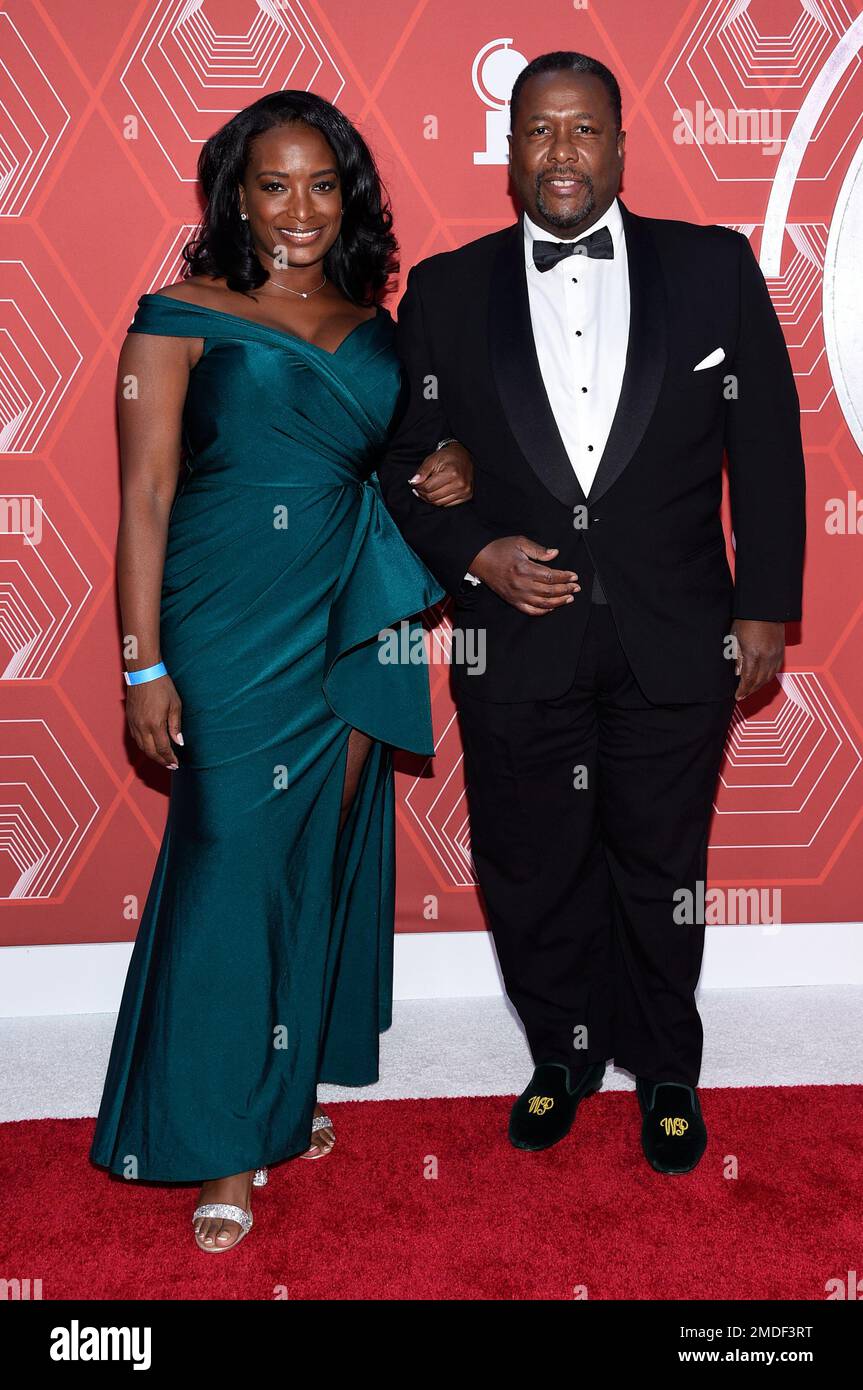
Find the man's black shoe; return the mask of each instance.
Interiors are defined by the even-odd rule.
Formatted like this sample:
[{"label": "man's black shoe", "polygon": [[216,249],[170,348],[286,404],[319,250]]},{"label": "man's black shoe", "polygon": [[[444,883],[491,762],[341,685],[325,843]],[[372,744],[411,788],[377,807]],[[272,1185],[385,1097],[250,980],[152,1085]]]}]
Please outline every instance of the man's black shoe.
[{"label": "man's black shoe", "polygon": [[549,1062],[537,1066],[529,1085],[516,1101],[511,1111],[509,1123],[509,1140],[516,1148],[534,1151],[545,1149],[555,1144],[569,1132],[580,1101],[601,1088],[605,1070],[605,1062],[595,1063],[579,1071],[571,1082],[570,1069],[563,1063]]},{"label": "man's black shoe", "polygon": [[682,1083],[670,1082],[654,1082],[646,1078],[636,1077],[636,1091],[643,1118],[642,1127],[642,1149],[649,1163],[656,1171],[667,1174],[680,1174],[689,1172],[697,1165],[706,1148],[707,1134],[696,1089]]}]

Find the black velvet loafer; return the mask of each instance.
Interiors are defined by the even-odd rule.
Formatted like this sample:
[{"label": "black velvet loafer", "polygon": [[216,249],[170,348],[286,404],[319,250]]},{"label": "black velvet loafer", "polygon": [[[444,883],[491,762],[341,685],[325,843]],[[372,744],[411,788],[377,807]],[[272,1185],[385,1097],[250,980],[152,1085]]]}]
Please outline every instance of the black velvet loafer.
[{"label": "black velvet loafer", "polygon": [[649,1163],[656,1171],[666,1174],[684,1174],[695,1168],[706,1149],[707,1134],[696,1089],[682,1083],[668,1082],[654,1082],[646,1078],[636,1077],[636,1091],[643,1118],[641,1139],[643,1151]]},{"label": "black velvet loafer", "polygon": [[580,1069],[572,1079],[569,1067],[562,1063],[548,1062],[537,1066],[530,1083],[512,1107],[509,1123],[509,1138],[514,1147],[525,1150],[536,1151],[550,1147],[563,1138],[570,1130],[580,1101],[601,1088],[605,1072],[605,1062],[600,1062]]}]

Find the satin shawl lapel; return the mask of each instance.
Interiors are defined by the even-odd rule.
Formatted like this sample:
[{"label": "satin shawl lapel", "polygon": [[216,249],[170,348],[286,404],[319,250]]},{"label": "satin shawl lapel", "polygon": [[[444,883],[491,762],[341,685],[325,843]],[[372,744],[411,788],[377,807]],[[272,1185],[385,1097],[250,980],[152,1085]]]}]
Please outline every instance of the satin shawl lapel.
[{"label": "satin shawl lapel", "polygon": [[532,331],[524,255],[523,220],[521,216],[500,240],[492,270],[489,305],[488,334],[491,369],[507,421],[525,457],[538,478],[557,499],[568,506],[585,503],[585,496],[576,478],[556,423],[542,379]]},{"label": "satin shawl lapel", "polygon": [[626,241],[630,295],[630,323],[625,367],[620,396],[607,441],[588,498],[591,505],[613,484],[627,466],[641,441],[653,413],[664,375],[667,357],[667,309],[663,280],[657,254],[645,219],[633,215],[620,203]]}]

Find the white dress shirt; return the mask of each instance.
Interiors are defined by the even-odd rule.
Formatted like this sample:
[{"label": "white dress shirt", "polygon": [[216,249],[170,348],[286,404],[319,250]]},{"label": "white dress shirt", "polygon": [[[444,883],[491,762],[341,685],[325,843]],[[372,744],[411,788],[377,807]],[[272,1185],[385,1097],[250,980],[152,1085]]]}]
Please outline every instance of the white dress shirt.
[{"label": "white dress shirt", "polygon": [[581,255],[568,256],[543,273],[535,267],[532,251],[533,240],[562,241],[533,223],[525,212],[523,220],[526,273],[532,328],[539,364],[548,399],[571,464],[586,496],[589,492],[607,440],[620,395],[628,341],[630,306],[626,245],[621,213],[617,198],[584,236],[606,225],[613,241],[614,258],[603,260]]}]

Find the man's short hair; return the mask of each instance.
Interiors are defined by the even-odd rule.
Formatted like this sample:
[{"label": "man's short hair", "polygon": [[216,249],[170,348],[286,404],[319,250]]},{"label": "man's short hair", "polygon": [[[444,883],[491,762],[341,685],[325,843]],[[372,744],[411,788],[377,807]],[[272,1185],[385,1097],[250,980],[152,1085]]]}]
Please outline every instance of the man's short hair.
[{"label": "man's short hair", "polygon": [[621,128],[622,120],[621,95],[619,85],[613,73],[600,61],[582,53],[570,51],[558,51],[537,56],[518,74],[513,87],[510,102],[510,129],[514,127],[519,99],[525,82],[533,76],[544,73],[562,71],[590,74],[602,81],[608,92],[618,132]]}]

